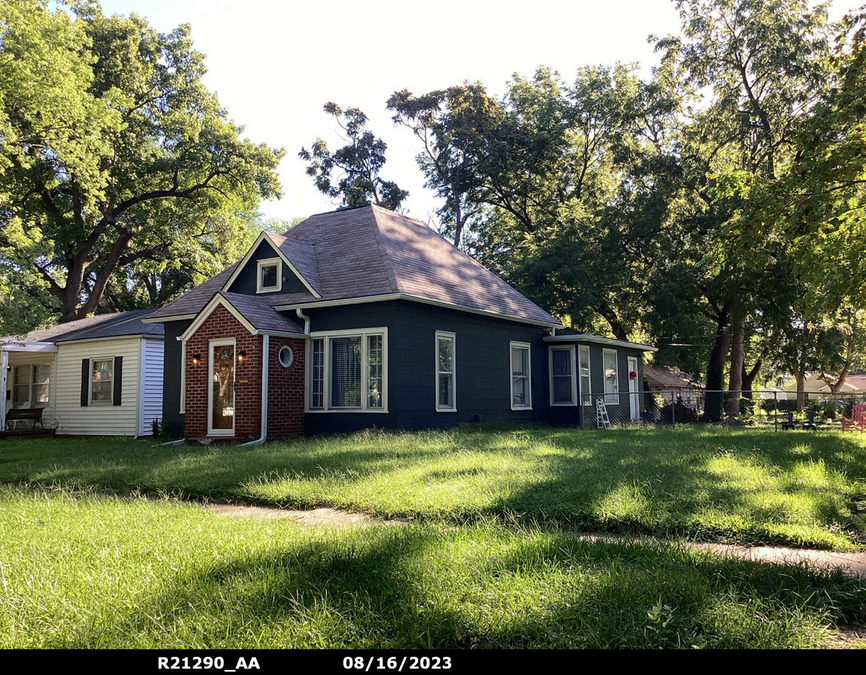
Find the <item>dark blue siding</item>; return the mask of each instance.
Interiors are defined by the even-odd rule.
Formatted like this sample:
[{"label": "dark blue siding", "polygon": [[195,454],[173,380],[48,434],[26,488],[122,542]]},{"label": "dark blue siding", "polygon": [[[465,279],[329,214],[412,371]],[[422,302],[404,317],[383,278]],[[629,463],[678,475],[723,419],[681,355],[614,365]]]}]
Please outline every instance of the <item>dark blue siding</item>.
[{"label": "dark blue siding", "polygon": [[[277,257],[277,254],[269,243],[263,240],[229,289],[232,292],[255,295],[257,291],[257,260]],[[282,262],[282,287],[280,293],[296,293],[309,292],[302,282],[286,264]]]},{"label": "dark blue siding", "polygon": [[[305,419],[308,433],[337,432],[372,426],[412,429],[446,426],[473,421],[477,414],[482,420],[539,421],[545,419],[547,410],[547,378],[546,347],[542,340],[544,328],[525,325],[417,303],[397,301],[310,310],[313,331],[377,327],[387,327],[389,348],[388,373],[389,413],[308,413]],[[456,412],[435,412],[435,334],[437,330],[456,333]],[[510,341],[531,343],[531,383],[533,410],[511,411],[510,386]]]},{"label": "dark blue siding", "polygon": [[181,388],[181,344],[177,339],[189,326],[192,322],[190,319],[164,322],[165,334],[164,344],[163,401],[162,421],[166,433],[173,437],[181,437],[183,433],[184,417],[180,412]]}]

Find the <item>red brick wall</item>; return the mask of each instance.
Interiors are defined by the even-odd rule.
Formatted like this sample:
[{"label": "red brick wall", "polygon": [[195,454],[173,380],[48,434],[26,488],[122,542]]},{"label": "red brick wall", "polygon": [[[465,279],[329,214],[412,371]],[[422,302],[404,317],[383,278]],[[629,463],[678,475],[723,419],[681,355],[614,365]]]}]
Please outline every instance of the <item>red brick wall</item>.
[{"label": "red brick wall", "polygon": [[[258,438],[260,434],[261,418],[262,335],[252,335],[224,306],[218,306],[186,343],[185,383],[185,438],[199,438],[207,435],[208,415],[209,357],[209,340],[224,338],[234,338],[236,359],[235,382],[235,434],[232,440],[243,441]],[[194,354],[200,354],[200,363],[192,364]],[[237,357],[241,351],[246,351],[246,357],[240,362]]]},{"label": "red brick wall", "polygon": [[[270,351],[268,386],[268,439],[279,439],[302,435],[304,430],[305,362],[305,343],[303,339],[280,338],[272,336],[270,340]],[[289,346],[293,351],[294,355],[293,363],[288,368],[284,368],[279,361],[278,355],[280,348],[285,345]]]}]

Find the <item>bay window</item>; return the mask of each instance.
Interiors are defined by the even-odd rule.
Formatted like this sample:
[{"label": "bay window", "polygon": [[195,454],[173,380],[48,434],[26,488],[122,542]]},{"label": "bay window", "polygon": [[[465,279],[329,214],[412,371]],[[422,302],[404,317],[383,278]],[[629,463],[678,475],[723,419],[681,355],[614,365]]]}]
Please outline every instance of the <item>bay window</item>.
[{"label": "bay window", "polygon": [[385,328],[337,331],[330,333],[313,333],[309,344],[310,356],[308,360],[308,397],[307,410],[312,411],[355,412],[386,412],[387,346]]}]

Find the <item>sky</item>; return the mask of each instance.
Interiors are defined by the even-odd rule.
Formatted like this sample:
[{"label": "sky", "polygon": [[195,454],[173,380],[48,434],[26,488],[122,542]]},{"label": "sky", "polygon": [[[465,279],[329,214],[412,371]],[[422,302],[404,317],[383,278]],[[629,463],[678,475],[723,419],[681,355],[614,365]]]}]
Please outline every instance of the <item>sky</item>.
[{"label": "sky", "polygon": [[[555,69],[570,81],[581,65],[638,63],[647,77],[658,60],[646,38],[676,33],[680,23],[672,0],[539,0],[523,1],[442,0],[422,4],[388,0],[345,1],[207,0],[102,0],[104,13],[144,15],[158,31],[167,32],[183,22],[191,24],[195,47],[207,56],[208,73],[204,81],[251,140],[287,150],[279,169],[284,197],[261,204],[265,217],[289,219],[335,209],[337,204],[316,190],[297,152],[320,136],[334,147],[342,146],[335,121],[321,110],[327,101],[362,109],[369,116],[368,128],[388,144],[383,176],[411,193],[403,206],[409,215],[430,222],[438,201],[423,185],[423,177],[414,160],[420,148],[409,130],[394,125],[384,103],[393,92],[404,89],[419,94],[468,81],[482,81],[491,93],[501,95],[512,74],[531,75],[540,64]],[[830,19],[861,3],[857,0],[834,0]]]}]

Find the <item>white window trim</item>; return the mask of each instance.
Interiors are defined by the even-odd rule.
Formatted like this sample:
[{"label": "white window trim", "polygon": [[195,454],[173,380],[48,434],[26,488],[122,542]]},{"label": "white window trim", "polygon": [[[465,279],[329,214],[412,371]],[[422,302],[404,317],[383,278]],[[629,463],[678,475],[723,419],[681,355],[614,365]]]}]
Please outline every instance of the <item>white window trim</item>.
[{"label": "white window trim", "polygon": [[[531,343],[513,341],[509,343],[508,361],[509,371],[509,399],[512,411],[532,410],[531,362]],[[513,392],[513,381],[514,375],[512,357],[512,351],[516,348],[527,350],[527,371],[526,376],[528,385],[527,389],[528,397],[528,401],[526,405],[520,406],[515,406]]]},{"label": "white window trim", "polygon": [[[578,386],[577,381],[578,377],[575,346],[573,345],[551,345],[549,348],[549,379],[550,405],[557,407],[573,407],[578,405]],[[553,353],[556,351],[565,351],[570,352],[571,374],[571,402],[554,402],[554,384],[553,361]]]},{"label": "white window trim", "polygon": [[[383,414],[388,413],[388,327],[377,327],[373,328],[351,329],[328,331],[315,331],[310,334],[311,339],[323,338],[323,408],[310,408],[310,398],[312,393],[311,378],[312,358],[305,358],[305,413],[315,414],[328,413]],[[344,407],[331,407],[330,362],[330,339],[336,337],[362,337],[361,407],[348,408]],[[369,393],[368,370],[369,366],[368,353],[368,338],[372,335],[382,335],[382,392],[383,404],[382,408],[368,408]]]},{"label": "white window trim", "polygon": [[[116,373],[114,372],[115,356],[101,356],[101,357],[90,358],[89,367],[88,392],[88,406],[112,406],[114,403],[114,386]],[[109,401],[93,401],[92,397],[93,391],[93,382],[94,364],[98,361],[111,361],[111,389],[110,387],[111,396]]]},{"label": "white window trim", "polygon": [[[257,261],[256,291],[258,294],[280,292],[282,287],[282,260],[278,257],[262,259]],[[264,267],[268,267],[276,265],[277,269],[276,277],[277,281],[276,286],[272,287],[264,287],[262,284],[262,271]]]},{"label": "white window trim", "polygon": [[[578,357],[577,362],[578,370],[577,375],[579,396],[584,407],[592,407],[594,404],[592,400],[591,383],[592,364],[591,351],[589,345],[578,345]],[[581,385],[582,379],[580,371],[580,353],[585,350],[587,357],[588,376],[590,384],[590,387],[588,391],[584,392]]]},{"label": "white window trim", "polygon": [[49,400],[45,403],[43,407],[49,407],[51,400],[50,386],[51,384],[51,369],[49,364],[29,363],[31,364],[19,364],[13,366],[12,380],[10,384],[12,391],[10,403],[14,409],[15,403],[15,388],[24,385],[15,385],[15,375],[20,368],[29,368],[30,379],[28,385],[28,397],[26,403],[26,408],[33,408],[35,404],[33,392],[34,385],[40,385],[44,383],[37,383],[34,381],[35,375],[35,369],[38,367],[49,367],[49,378],[46,384],[49,389]]},{"label": "white window trim", "polygon": [[[620,399],[619,376],[619,369],[618,354],[617,350],[613,349],[604,348],[602,358],[603,390],[604,400],[606,405],[618,405],[621,403]],[[615,372],[616,392],[607,392],[607,385],[608,379],[606,375],[605,354],[613,354],[616,366]],[[616,398],[615,402],[610,401],[607,397]]]},{"label": "white window trim", "polygon": [[[208,345],[208,368],[207,375],[208,397],[207,420],[207,436],[234,436],[237,418],[235,413],[232,417],[232,429],[213,429],[212,424],[213,402],[213,379],[214,365],[213,361],[214,347],[226,346],[230,345],[234,347],[234,376],[236,381],[237,377],[236,369],[237,367],[237,350],[235,338],[222,338],[209,340]],[[236,391],[233,390],[233,399],[232,406],[236,414]]]},{"label": "white window trim", "polygon": [[[434,352],[435,360],[434,364],[435,380],[435,408],[436,412],[444,412],[446,413],[457,412],[456,377],[456,362],[457,358],[456,349],[456,333],[443,331],[435,331],[435,347]],[[450,372],[452,380],[452,406],[440,406],[439,401],[440,388],[439,381],[439,375],[444,374],[439,369],[439,344],[440,338],[451,340],[452,346],[452,368]]]},{"label": "white window trim", "polygon": [[179,414],[185,414],[185,381],[186,359],[186,341],[181,339],[181,357],[180,380],[180,391]]}]

